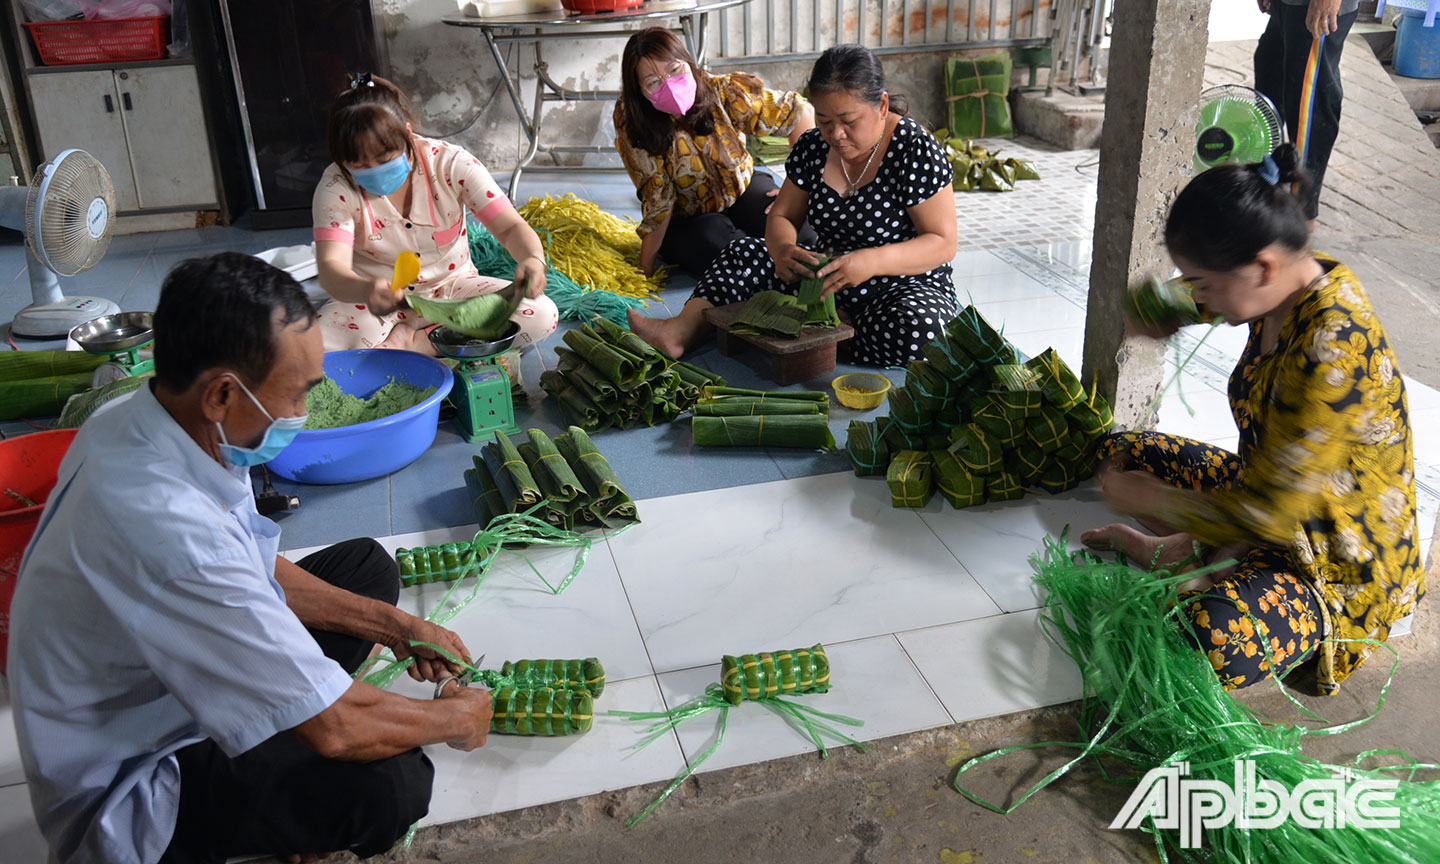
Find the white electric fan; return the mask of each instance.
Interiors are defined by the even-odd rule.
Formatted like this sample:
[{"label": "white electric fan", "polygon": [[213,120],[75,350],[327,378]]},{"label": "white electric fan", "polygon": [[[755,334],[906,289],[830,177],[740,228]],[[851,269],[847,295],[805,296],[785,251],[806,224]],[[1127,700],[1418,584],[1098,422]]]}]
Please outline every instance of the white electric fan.
[{"label": "white electric fan", "polygon": [[1230,163],[1251,164],[1258,163],[1284,141],[1284,128],[1275,106],[1265,95],[1251,88],[1234,84],[1225,84],[1202,91],[1200,98],[1200,118],[1197,125],[1194,164],[1197,173],[1222,164]]},{"label": "white electric fan", "polygon": [[15,335],[41,339],[64,337],[76,326],[102,316],[121,311],[112,301],[94,297],[64,297],[58,275],[71,276],[92,268],[106,252],[111,238],[115,205],[113,184],[104,166],[90,154],[78,149],[67,149],[38,170],[31,187],[0,187],[0,225],[23,232],[26,239],[26,255],[33,302],[16,314],[10,328]]}]

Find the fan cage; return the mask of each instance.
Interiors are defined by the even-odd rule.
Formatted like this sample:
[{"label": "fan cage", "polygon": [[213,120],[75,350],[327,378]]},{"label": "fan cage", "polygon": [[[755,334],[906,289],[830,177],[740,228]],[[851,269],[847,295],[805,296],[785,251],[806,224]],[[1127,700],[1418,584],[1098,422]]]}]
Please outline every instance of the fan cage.
[{"label": "fan cage", "polygon": [[59,275],[72,276],[91,268],[103,257],[108,248],[113,230],[115,207],[113,186],[107,171],[99,161],[84,151],[70,150],[42,167],[30,189],[27,203],[28,241],[36,255]]}]

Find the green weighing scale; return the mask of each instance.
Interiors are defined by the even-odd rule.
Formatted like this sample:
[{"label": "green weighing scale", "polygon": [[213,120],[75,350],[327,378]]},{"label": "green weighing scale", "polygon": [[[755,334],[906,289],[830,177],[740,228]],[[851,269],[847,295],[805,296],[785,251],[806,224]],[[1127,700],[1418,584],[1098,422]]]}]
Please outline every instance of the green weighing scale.
[{"label": "green weighing scale", "polygon": [[70,337],[87,353],[109,355],[109,361],[96,369],[92,385],[97,387],[124,377],[138,377],[154,371],[153,352],[149,351],[154,341],[152,312],[132,311],[103,316],[76,327],[70,331]]},{"label": "green weighing scale", "polygon": [[503,335],[495,340],[479,340],[445,327],[437,327],[428,332],[429,339],[440,355],[454,361],[455,384],[449,397],[457,410],[455,423],[462,436],[469,442],[491,440],[497,430],[509,435],[520,432],[515,420],[510,378],[497,359],[510,348],[520,329],[518,324],[511,321]]}]

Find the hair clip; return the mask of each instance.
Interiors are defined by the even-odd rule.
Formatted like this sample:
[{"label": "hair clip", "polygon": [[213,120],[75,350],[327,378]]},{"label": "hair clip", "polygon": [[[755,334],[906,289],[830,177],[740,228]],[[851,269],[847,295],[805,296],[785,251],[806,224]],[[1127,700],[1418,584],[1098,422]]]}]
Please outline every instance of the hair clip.
[{"label": "hair clip", "polygon": [[372,73],[366,72],[364,73],[354,74],[351,76],[350,87],[351,90],[357,89],[362,86],[369,87],[374,87],[374,83]]},{"label": "hair clip", "polygon": [[1260,178],[1270,186],[1276,186],[1280,181],[1280,168],[1272,155],[1266,155],[1255,167],[1255,171]]}]

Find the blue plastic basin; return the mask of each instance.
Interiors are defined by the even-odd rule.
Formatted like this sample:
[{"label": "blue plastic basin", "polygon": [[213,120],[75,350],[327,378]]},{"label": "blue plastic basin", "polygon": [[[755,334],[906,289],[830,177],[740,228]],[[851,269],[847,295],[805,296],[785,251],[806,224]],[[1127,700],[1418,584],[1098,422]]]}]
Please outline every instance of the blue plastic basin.
[{"label": "blue plastic basin", "polygon": [[267,465],[274,473],[289,480],[310,484],[334,484],[356,482],[386,475],[409,465],[430,447],[436,435],[440,405],[453,387],[453,371],[436,359],[406,350],[360,349],[326,353],[323,370],[345,393],[365,399],[392,380],[423,388],[433,386],[437,390],[420,403],[390,416],[364,423],[332,429],[300,431],[292,443]]},{"label": "blue plastic basin", "polygon": [[1423,26],[1427,12],[1408,8],[1401,11],[1403,16],[1397,21],[1397,32],[1393,58],[1393,68],[1396,73],[1405,77],[1435,79],[1440,77],[1440,18],[1430,27]]}]

